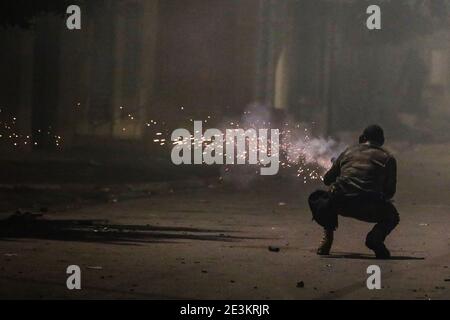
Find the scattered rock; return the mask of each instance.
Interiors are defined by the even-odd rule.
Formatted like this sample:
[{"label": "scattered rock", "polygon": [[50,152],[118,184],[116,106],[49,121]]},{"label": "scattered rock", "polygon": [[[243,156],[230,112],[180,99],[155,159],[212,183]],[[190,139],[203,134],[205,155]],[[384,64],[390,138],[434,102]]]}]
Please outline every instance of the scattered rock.
[{"label": "scattered rock", "polygon": [[278,247],[273,246],[269,246],[268,249],[269,251],[274,252],[279,252],[280,250],[280,248]]},{"label": "scattered rock", "polygon": [[14,257],[19,255],[15,253],[7,253],[5,254],[4,255],[4,256],[9,257]]},{"label": "scattered rock", "polygon": [[37,219],[42,217],[43,215],[44,214],[40,213],[22,212],[19,210],[7,218],[7,221],[15,223],[26,223],[35,221]]},{"label": "scattered rock", "polygon": [[304,288],[304,286],[305,286],[303,281],[299,281],[301,282],[297,282],[297,288]]},{"label": "scattered rock", "polygon": [[103,270],[103,267],[101,266],[88,266],[87,269],[94,270]]}]

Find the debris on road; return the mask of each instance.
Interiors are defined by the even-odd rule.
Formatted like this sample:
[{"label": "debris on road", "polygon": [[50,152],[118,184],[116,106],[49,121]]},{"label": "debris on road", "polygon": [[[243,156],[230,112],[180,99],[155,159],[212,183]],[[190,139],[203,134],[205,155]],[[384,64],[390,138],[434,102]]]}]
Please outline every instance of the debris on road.
[{"label": "debris on road", "polygon": [[33,221],[37,219],[42,217],[44,215],[41,213],[33,213],[26,211],[25,213],[19,210],[17,211],[6,219],[7,221],[17,223],[28,222]]},{"label": "debris on road", "polygon": [[19,255],[15,253],[7,253],[5,254],[4,255],[4,256],[9,257],[14,257]]},{"label": "debris on road", "polygon": [[103,267],[99,266],[88,266],[87,269],[96,270],[103,270]]},{"label": "debris on road", "polygon": [[269,246],[268,249],[269,251],[274,252],[280,252],[280,248],[278,247],[273,246]]},{"label": "debris on road", "polygon": [[297,288],[304,288],[304,286],[305,286],[303,281],[299,281],[301,282],[297,282]]}]

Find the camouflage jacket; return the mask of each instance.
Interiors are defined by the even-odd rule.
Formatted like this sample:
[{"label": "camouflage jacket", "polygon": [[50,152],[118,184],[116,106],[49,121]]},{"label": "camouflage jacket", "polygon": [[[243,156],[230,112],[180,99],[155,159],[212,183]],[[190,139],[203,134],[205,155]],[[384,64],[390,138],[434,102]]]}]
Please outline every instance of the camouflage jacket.
[{"label": "camouflage jacket", "polygon": [[327,186],[331,186],[331,190],[340,194],[349,195],[357,195],[363,193],[374,193],[381,194],[385,199],[390,199],[395,195],[397,178],[397,166],[395,158],[387,151],[380,147],[369,144],[359,144],[350,147],[343,152],[333,164],[332,168],[324,175],[324,182]]}]

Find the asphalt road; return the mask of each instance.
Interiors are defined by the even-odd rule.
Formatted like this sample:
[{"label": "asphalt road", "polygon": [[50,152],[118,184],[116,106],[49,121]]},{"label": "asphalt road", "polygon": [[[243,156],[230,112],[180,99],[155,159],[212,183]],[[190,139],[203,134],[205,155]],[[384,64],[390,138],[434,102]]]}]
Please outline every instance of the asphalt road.
[{"label": "asphalt road", "polygon": [[[113,202],[61,212],[51,210],[37,221],[17,221],[15,226],[0,224],[0,298],[76,299],[80,298],[181,299],[450,299],[450,198],[448,193],[450,180],[450,160],[442,156],[438,162],[435,157],[427,162],[415,154],[444,152],[434,148],[405,151],[400,159],[399,190],[396,202],[401,215],[401,224],[386,241],[394,259],[387,261],[376,260],[364,244],[365,235],[373,225],[341,217],[331,257],[319,257],[314,253],[321,237],[321,230],[311,219],[306,200],[309,193],[319,185],[280,181],[260,184],[257,188],[241,189],[218,185],[163,193],[133,200]],[[81,269],[81,290],[68,290],[66,286],[66,267],[77,264]],[[382,290],[368,290],[366,286],[368,265],[378,265],[381,269]],[[279,248],[279,252],[269,251],[269,246]]]}]

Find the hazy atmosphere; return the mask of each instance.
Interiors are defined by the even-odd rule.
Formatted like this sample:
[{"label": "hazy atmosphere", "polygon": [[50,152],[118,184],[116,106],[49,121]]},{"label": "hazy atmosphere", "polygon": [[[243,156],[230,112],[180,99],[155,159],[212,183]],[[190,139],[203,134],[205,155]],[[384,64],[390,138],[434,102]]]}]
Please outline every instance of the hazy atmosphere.
[{"label": "hazy atmosphere", "polygon": [[[0,5],[0,204],[0,298],[60,299],[64,298],[187,299],[450,299],[450,198],[450,0],[97,0],[93,1],[5,0]],[[398,186],[394,202],[400,214],[400,225],[387,240],[393,260],[377,262],[363,242],[368,225],[356,220],[341,218],[332,255],[323,258],[314,254],[322,229],[312,221],[308,205],[309,193],[323,187],[323,176],[341,152],[357,142],[362,130],[373,123],[383,126],[387,148],[398,161]],[[194,123],[201,123],[203,134],[208,129],[254,129],[259,136],[267,129],[280,130],[279,169],[276,174],[262,175],[261,164],[193,164],[175,164],[171,156],[177,144],[171,133],[182,127],[195,137]],[[383,290],[366,289],[367,265],[379,264],[383,271]],[[83,273],[82,290],[66,289],[67,266],[79,265]],[[367,25],[369,5],[377,5],[381,10],[381,29],[370,30]],[[261,145],[246,140],[250,150],[244,154],[243,161],[262,153]],[[70,4],[80,7],[79,21],[71,20]],[[80,23],[75,29],[68,26],[75,21]]]}]

